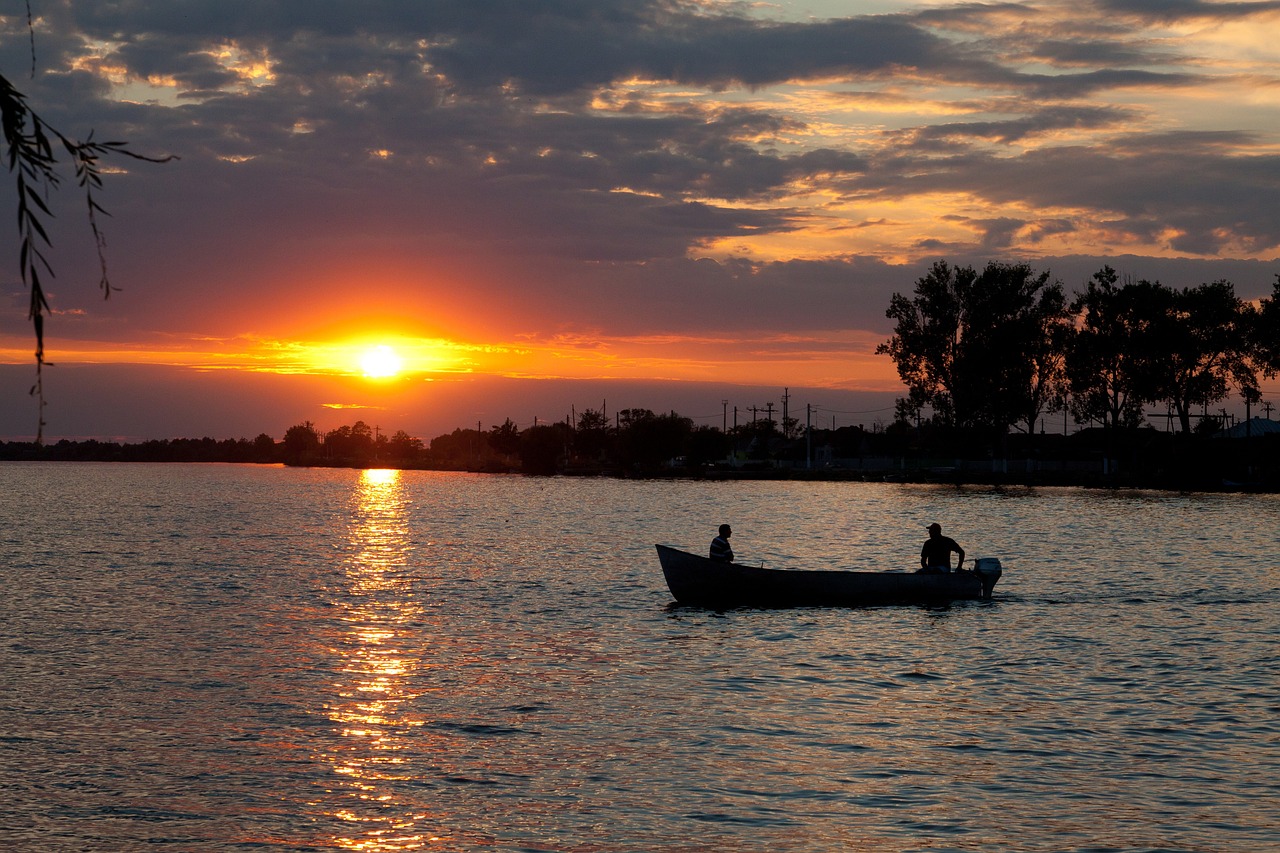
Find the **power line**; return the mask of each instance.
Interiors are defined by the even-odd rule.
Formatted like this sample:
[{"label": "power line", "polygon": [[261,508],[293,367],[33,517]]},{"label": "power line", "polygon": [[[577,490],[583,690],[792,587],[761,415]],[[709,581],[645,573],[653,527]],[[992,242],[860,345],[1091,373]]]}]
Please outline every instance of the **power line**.
[{"label": "power line", "polygon": [[871,414],[889,411],[893,411],[895,407],[892,406],[868,410],[841,410],[819,406],[815,404],[813,407],[815,411],[822,411],[827,413],[844,414]]}]

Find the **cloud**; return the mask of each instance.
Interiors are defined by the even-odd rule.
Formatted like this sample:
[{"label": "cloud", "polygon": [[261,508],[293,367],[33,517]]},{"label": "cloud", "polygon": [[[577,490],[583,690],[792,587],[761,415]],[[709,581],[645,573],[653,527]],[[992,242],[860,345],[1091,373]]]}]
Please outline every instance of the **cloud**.
[{"label": "cloud", "polygon": [[1104,13],[1127,15],[1140,20],[1167,23],[1192,20],[1227,21],[1275,15],[1280,12],[1280,3],[1273,0],[1261,0],[1257,2],[1208,2],[1204,0],[1095,0],[1096,6]]},{"label": "cloud", "polygon": [[972,137],[982,139],[988,139],[1007,144],[1064,130],[1114,128],[1135,118],[1134,111],[1117,107],[1077,105],[1054,105],[1030,110],[1027,115],[1015,119],[996,121],[946,123],[912,129],[916,140],[927,140]]}]

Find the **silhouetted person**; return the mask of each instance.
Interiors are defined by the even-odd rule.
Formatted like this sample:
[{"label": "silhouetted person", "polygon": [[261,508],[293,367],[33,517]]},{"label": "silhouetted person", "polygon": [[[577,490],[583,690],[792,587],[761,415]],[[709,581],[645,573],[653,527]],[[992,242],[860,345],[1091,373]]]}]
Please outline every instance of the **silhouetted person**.
[{"label": "silhouetted person", "polygon": [[957,571],[962,567],[965,555],[964,550],[950,537],[943,536],[941,526],[935,522],[929,526],[929,539],[924,543],[921,553],[921,573],[947,573],[951,572],[950,555],[953,551],[958,554]]},{"label": "silhouetted person", "polygon": [[728,540],[732,533],[730,525],[722,523],[718,530],[718,535],[711,541],[709,556],[711,560],[719,562],[733,562],[734,554]]}]

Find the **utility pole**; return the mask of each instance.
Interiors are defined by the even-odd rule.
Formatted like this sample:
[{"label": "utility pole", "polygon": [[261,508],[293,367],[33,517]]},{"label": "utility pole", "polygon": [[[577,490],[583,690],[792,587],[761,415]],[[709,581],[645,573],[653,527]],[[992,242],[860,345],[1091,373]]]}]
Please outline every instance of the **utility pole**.
[{"label": "utility pole", "polygon": [[738,435],[738,408],[736,404],[734,407],[734,435],[731,447],[731,456],[730,467],[736,467],[737,461],[736,453],[737,447],[736,447]]},{"label": "utility pole", "polygon": [[811,404],[806,404],[806,446],[807,468],[812,470],[812,434],[811,419],[812,409]]},{"label": "utility pole", "polygon": [[784,438],[790,439],[790,434],[788,421],[789,407],[789,388],[784,387],[784,393],[782,396],[782,414],[783,432]]},{"label": "utility pole", "polygon": [[727,434],[727,399],[722,399],[722,405],[723,409],[722,414],[722,432]]}]

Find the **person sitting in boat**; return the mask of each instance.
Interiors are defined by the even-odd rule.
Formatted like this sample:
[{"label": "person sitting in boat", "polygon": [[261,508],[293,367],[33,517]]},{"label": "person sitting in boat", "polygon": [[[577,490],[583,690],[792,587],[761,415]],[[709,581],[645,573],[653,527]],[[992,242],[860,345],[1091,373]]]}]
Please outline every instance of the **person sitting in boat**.
[{"label": "person sitting in boat", "polygon": [[957,544],[954,539],[942,535],[942,528],[938,523],[934,523],[929,526],[929,539],[924,543],[921,553],[921,573],[951,573],[950,555],[953,551],[958,554],[957,572],[962,568],[965,555],[964,549]]},{"label": "person sitting in boat", "polygon": [[732,532],[729,524],[721,524],[718,530],[718,535],[711,541],[709,556],[711,560],[719,562],[734,562],[734,554],[728,540]]}]

